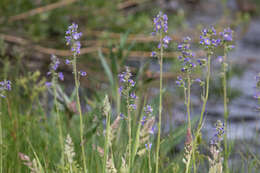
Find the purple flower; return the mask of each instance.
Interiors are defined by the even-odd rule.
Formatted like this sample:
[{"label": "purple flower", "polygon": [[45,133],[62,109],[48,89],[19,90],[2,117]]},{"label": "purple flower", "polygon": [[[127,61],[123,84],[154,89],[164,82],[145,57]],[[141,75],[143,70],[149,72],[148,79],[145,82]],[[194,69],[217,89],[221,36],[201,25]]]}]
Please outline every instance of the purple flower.
[{"label": "purple flower", "polygon": [[11,89],[11,82],[8,80],[3,80],[5,81],[1,81],[0,84],[0,92],[4,91],[5,90],[10,91]]},{"label": "purple flower", "polygon": [[82,35],[82,33],[77,31],[78,29],[78,25],[74,23],[71,23],[73,24],[69,26],[67,31],[66,32],[66,37],[65,35],[66,40],[66,44],[71,46],[71,51],[75,54],[73,55],[77,55],[80,54],[80,50],[81,46],[80,42],[78,41]]},{"label": "purple flower", "polygon": [[232,39],[232,35],[233,31],[229,28],[225,28],[223,32],[220,32],[220,34],[222,37],[224,41],[230,42],[234,39]]},{"label": "purple flower", "polygon": [[144,115],[141,121],[141,123],[143,126],[146,121],[147,117],[145,116]]},{"label": "purple flower", "polygon": [[260,92],[259,91],[255,93],[254,98],[256,99],[260,99]]},{"label": "purple flower", "polygon": [[128,80],[128,81],[133,88],[135,86],[135,82],[131,79]]},{"label": "purple flower", "polygon": [[222,138],[225,132],[224,129],[224,123],[223,123],[219,120],[218,120],[215,125],[216,127],[216,132],[212,139],[211,138],[210,144],[213,145],[218,145],[222,140]]},{"label": "purple flower", "polygon": [[122,113],[120,113],[120,116],[123,120],[125,117],[126,116]]},{"label": "purple flower", "polygon": [[183,77],[178,76],[176,82],[176,84],[180,87],[184,86],[184,82],[182,78]]},{"label": "purple flower", "polygon": [[149,150],[151,149],[152,145],[152,143],[147,143],[149,144],[145,144],[146,149]]},{"label": "purple flower", "polygon": [[136,108],[136,104],[131,104],[129,105],[131,109],[136,110],[137,106]]},{"label": "purple flower", "polygon": [[59,66],[60,62],[58,58],[54,55],[52,53],[51,58],[51,66],[52,70],[56,71]]},{"label": "purple flower", "polygon": [[130,96],[132,99],[136,99],[137,97],[133,91],[130,95]]},{"label": "purple flower", "polygon": [[153,109],[150,105],[146,105],[148,106],[144,107],[144,110],[147,115],[151,115],[153,111]]},{"label": "purple flower", "polygon": [[66,59],[65,62],[65,64],[69,65],[71,62],[70,60]]},{"label": "purple flower", "polygon": [[201,83],[202,82],[201,79],[197,78],[196,80],[195,78],[195,82]]},{"label": "purple flower", "polygon": [[123,90],[123,86],[120,86],[119,89],[120,96],[121,95]]},{"label": "purple flower", "polygon": [[220,63],[224,62],[223,61],[223,57],[222,56],[218,56],[217,61]]},{"label": "purple flower", "polygon": [[153,126],[149,132],[151,135],[154,135],[155,131],[155,127]]},{"label": "purple flower", "polygon": [[153,19],[154,29],[153,35],[155,35],[155,34],[160,32],[163,28],[163,32],[167,33],[168,31],[168,16],[166,14],[162,14],[162,12],[158,12],[160,13]]},{"label": "purple flower", "polygon": [[46,87],[51,87],[52,85],[52,83],[51,82],[47,82],[45,83]]},{"label": "purple flower", "polygon": [[153,51],[151,54],[152,57],[156,57],[156,52]]},{"label": "purple flower", "polygon": [[80,75],[82,76],[86,76],[88,74],[84,71],[80,71]]},{"label": "purple flower", "polygon": [[169,43],[172,39],[168,36],[165,36],[163,39],[164,47],[166,47],[167,48]]},{"label": "purple flower", "polygon": [[62,72],[59,72],[58,75],[59,79],[63,81],[64,80],[64,76]]}]

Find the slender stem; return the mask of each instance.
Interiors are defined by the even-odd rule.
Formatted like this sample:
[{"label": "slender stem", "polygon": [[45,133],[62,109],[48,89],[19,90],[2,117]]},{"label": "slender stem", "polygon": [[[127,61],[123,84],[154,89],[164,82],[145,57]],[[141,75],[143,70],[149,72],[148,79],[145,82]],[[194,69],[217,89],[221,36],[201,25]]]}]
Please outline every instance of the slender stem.
[{"label": "slender stem", "polygon": [[104,154],[103,169],[103,173],[107,172],[106,171],[106,166],[108,154],[108,151],[109,147],[108,149],[109,145],[108,147],[109,143],[110,129],[110,114],[109,112],[106,116],[106,137],[105,141]]},{"label": "slender stem", "polygon": [[190,155],[187,161],[185,172],[185,173],[189,173],[189,169],[191,157]]},{"label": "slender stem", "polygon": [[151,168],[151,163],[150,152],[151,154],[150,150],[152,149],[148,149],[148,161],[149,169],[149,173],[151,173],[152,169]]},{"label": "slender stem", "polygon": [[[187,77],[187,97],[186,106],[188,118],[188,129],[191,130],[191,124],[190,105],[191,89],[191,83],[190,74],[188,74]],[[186,167],[186,171],[189,171],[191,157],[193,157],[194,153],[194,146],[192,138],[192,134],[190,134],[191,136],[191,150],[192,148],[191,155],[193,156],[189,156],[188,161]],[[194,162],[194,167],[196,171],[196,169],[195,161],[193,158]]]},{"label": "slender stem", "polygon": [[160,45],[161,43],[160,52],[160,89],[159,106],[159,116],[158,129],[158,133],[156,149],[156,171],[154,172],[158,173],[159,169],[159,158],[160,142],[161,128],[161,124],[162,108],[162,90],[163,74],[163,51],[162,36],[162,32],[161,30],[160,37]]},{"label": "slender stem", "polygon": [[197,131],[196,136],[197,138],[197,134],[198,136],[201,129],[203,120],[203,117],[205,112],[208,99],[209,91],[210,76],[211,74],[211,57],[212,56],[208,55],[207,64],[207,70],[206,85],[206,91],[204,96],[203,97],[203,104],[201,112],[201,114],[199,122]]},{"label": "slender stem", "polygon": [[202,124],[204,116],[206,109],[206,107],[208,99],[209,91],[209,87],[211,71],[211,57],[212,56],[208,55],[207,60],[207,71],[206,82],[206,86],[205,90],[203,87],[203,95],[202,100],[203,98],[203,103],[202,107],[201,114],[197,130],[195,136],[195,141],[193,142],[194,144],[192,148],[193,152],[194,171],[194,173],[196,173],[196,168],[195,164],[196,158],[195,151],[196,153],[197,140],[200,133],[201,127],[202,129]]},{"label": "slender stem", "polygon": [[127,95],[127,99],[126,97],[127,101],[127,105],[128,117],[128,133],[129,139],[128,144],[129,142],[129,149],[128,147],[129,151],[127,152],[129,152],[128,167],[129,168],[128,172],[131,173],[131,163],[132,159],[131,161],[132,157],[132,138],[131,134],[132,136],[131,131],[131,118],[130,109],[129,96],[129,92],[126,93],[128,93]]},{"label": "slender stem", "polygon": [[62,130],[62,123],[59,110],[57,99],[57,86],[56,88],[57,84],[56,86],[57,78],[57,76],[53,76],[52,79],[53,88],[54,96],[54,100],[55,106],[57,117],[58,123],[59,133],[59,137],[61,148],[62,157],[61,158],[62,164],[63,166],[65,162],[64,161],[64,144],[63,144],[64,142]]},{"label": "slender stem", "polygon": [[0,112],[0,173],[4,172],[3,171],[3,157],[2,159],[3,155],[3,149],[2,151],[3,145],[2,130],[2,112]]},{"label": "slender stem", "polygon": [[190,92],[191,88],[191,81],[189,73],[187,76],[188,83],[187,90],[187,104],[186,104],[188,119],[188,128],[191,129],[191,125],[190,110],[190,102],[191,90]]},{"label": "slender stem", "polygon": [[79,94],[79,82],[77,68],[77,64],[76,57],[77,59],[76,55],[74,55],[73,60],[73,70],[75,82],[76,88],[76,93],[77,105],[80,118],[80,136],[81,146],[83,162],[83,168],[85,173],[87,172],[86,162],[84,146],[83,133],[84,128],[83,125],[83,119],[82,114],[80,101]]},{"label": "slender stem", "polygon": [[227,98],[228,100],[227,95],[227,83],[226,74],[227,68],[226,51],[224,51],[223,62],[223,86],[224,108],[224,118],[225,126],[224,143],[224,167],[225,173],[227,173],[229,172],[228,163],[228,152],[227,135],[227,125],[228,115]]}]

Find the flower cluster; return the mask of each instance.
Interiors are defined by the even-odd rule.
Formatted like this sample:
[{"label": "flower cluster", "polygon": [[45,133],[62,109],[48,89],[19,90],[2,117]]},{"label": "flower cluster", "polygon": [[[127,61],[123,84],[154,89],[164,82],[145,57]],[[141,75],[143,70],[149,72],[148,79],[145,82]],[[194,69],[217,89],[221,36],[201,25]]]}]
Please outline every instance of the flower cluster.
[{"label": "flower cluster", "polygon": [[0,97],[5,98],[5,94],[4,96],[5,91],[10,91],[11,89],[11,82],[8,80],[3,80],[5,81],[1,81],[0,84]]},{"label": "flower cluster", "polygon": [[[48,77],[50,75],[52,75],[52,78],[53,76],[55,80],[57,77],[61,80],[63,81],[64,80],[64,76],[62,72],[57,72],[58,66],[59,68],[60,63],[59,59],[54,55],[51,55],[50,71],[48,72],[47,73]],[[53,84],[50,82],[46,82],[46,86],[49,87]]]},{"label": "flower cluster", "polygon": [[232,44],[233,38],[233,32],[230,28],[226,28],[223,30],[224,31],[219,33],[221,38],[221,44],[225,47],[226,51],[229,51],[235,48],[236,47]]},{"label": "flower cluster", "polygon": [[254,96],[255,99],[260,100],[260,72],[257,77],[256,75],[256,88],[257,90]]},{"label": "flower cluster", "polygon": [[204,48],[206,50],[211,54],[213,54],[213,50],[221,44],[221,40],[220,38],[216,38],[216,31],[214,27],[213,26],[209,28],[205,28],[201,31],[200,40],[200,46],[201,44]]},{"label": "flower cluster", "polygon": [[74,23],[71,23],[73,24],[69,26],[67,31],[66,32],[66,37],[65,35],[66,40],[66,44],[71,46],[71,51],[73,52],[74,56],[80,54],[80,50],[81,46],[80,42],[78,41],[82,35],[82,33],[77,31],[78,29],[78,25]]},{"label": "flower cluster", "polygon": [[210,144],[213,145],[219,145],[220,143],[223,139],[224,131],[225,133],[224,127],[224,123],[223,123],[219,120],[218,120],[215,125],[216,127],[216,132],[212,139],[211,138]]},{"label": "flower cluster", "polygon": [[190,37],[186,37],[184,38],[182,43],[178,45],[178,50],[181,51],[182,55],[178,57],[181,62],[183,67],[182,67],[181,71],[187,73],[191,73],[192,70],[197,66],[194,60],[194,55],[191,49],[190,43],[191,39]]},{"label": "flower cluster", "polygon": [[129,106],[131,110],[136,110],[136,105],[134,103],[137,98],[137,97],[134,92],[129,92],[134,88],[135,84],[135,83],[132,78],[131,80],[132,75],[128,67],[126,67],[126,71],[121,73],[121,74],[118,75],[119,79],[119,81],[121,84],[120,88],[119,86],[119,91],[120,95],[126,97],[127,99],[128,97],[130,102]]},{"label": "flower cluster", "polygon": [[[74,23],[71,23],[73,24],[69,26],[67,31],[66,32],[66,37],[65,35],[66,40],[66,44],[71,46],[71,51],[72,51],[74,56],[79,55],[80,53],[80,51],[81,45],[79,40],[82,35],[82,33],[80,32],[78,32],[78,25]],[[71,59],[66,59],[65,62],[65,64],[69,65],[72,64],[73,60]],[[81,76],[86,76],[87,74],[85,71],[81,71],[81,70],[77,73]]]},{"label": "flower cluster", "polygon": [[154,32],[152,34],[154,35],[161,32],[162,30],[165,33],[169,32],[168,31],[168,17],[167,15],[162,13],[163,12],[159,12],[159,13],[156,17],[155,16],[153,20],[154,28]]},{"label": "flower cluster", "polygon": [[144,107],[144,110],[145,114],[142,119],[141,122],[142,125],[144,125],[144,124],[151,115],[152,117],[153,108],[149,105],[148,105]]},{"label": "flower cluster", "polygon": [[185,82],[181,76],[178,76],[176,82],[177,86],[180,87],[184,87],[185,86]]},{"label": "flower cluster", "polygon": [[[164,48],[168,48],[168,46],[170,42],[172,39],[168,36],[166,35],[168,31],[168,19],[167,15],[162,13],[163,12],[159,12],[159,13],[153,20],[154,28],[154,32],[153,30],[152,35],[160,34],[161,35],[161,39],[160,42],[157,47],[158,47],[158,49]],[[154,50],[151,54],[152,57],[156,57],[157,55],[157,54]]]}]

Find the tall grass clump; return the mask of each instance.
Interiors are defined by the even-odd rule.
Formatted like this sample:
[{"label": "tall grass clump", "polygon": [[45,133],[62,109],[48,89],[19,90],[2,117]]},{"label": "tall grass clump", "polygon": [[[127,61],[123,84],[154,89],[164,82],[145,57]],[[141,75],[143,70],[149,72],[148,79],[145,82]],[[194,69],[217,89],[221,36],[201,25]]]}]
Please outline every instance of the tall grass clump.
[{"label": "tall grass clump", "polygon": [[2,102],[5,97],[6,97],[5,94],[6,96],[6,91],[10,91],[11,89],[11,82],[9,80],[5,80],[0,82],[0,100],[1,98],[0,103],[0,173],[3,173],[3,159],[4,161],[3,156],[3,131],[2,127],[3,115],[1,111],[2,109]]}]

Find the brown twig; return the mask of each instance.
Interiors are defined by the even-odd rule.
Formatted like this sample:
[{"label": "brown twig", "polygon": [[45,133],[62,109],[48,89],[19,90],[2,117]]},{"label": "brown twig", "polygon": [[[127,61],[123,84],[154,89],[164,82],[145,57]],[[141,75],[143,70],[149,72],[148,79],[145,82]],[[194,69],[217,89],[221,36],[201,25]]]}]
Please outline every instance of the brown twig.
[{"label": "brown twig", "polygon": [[[20,37],[15,36],[11,35],[3,34],[0,33],[0,37],[2,37],[5,41],[17,44],[24,46],[27,46],[41,53],[46,54],[54,54],[58,56],[70,56],[72,55],[71,51],[67,50],[63,50],[59,49],[48,48],[35,44],[29,43],[31,42],[27,40]],[[129,57],[134,58],[136,58],[135,57],[139,59],[142,58],[149,58],[150,56],[150,52],[144,51],[130,51],[129,53]],[[93,46],[95,47],[92,47],[82,48],[81,51],[82,56],[84,54],[95,53],[101,48],[97,46]],[[174,52],[166,52],[164,57],[167,58],[174,58],[178,56],[178,53]],[[100,49],[105,53],[109,53],[111,49],[103,47]],[[203,53],[204,52],[200,51],[195,54],[198,56],[203,56]],[[126,53],[127,53],[127,51],[123,52]],[[116,48],[115,50],[112,51],[116,51]]]},{"label": "brown twig", "polygon": [[26,12],[13,16],[11,16],[8,20],[8,22],[13,22],[19,20],[24,19],[28,17],[33,16],[37,14],[38,14],[49,11],[54,9],[59,8],[66,5],[76,2],[78,0],[62,0],[62,1],[51,4],[41,7],[36,8]]}]

